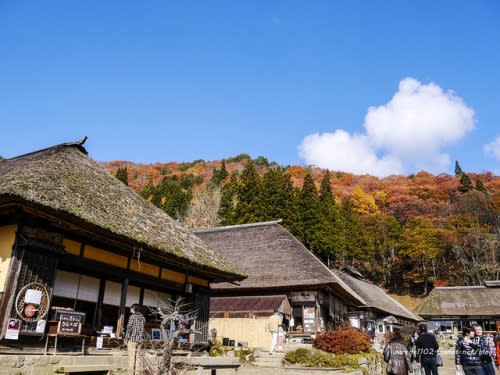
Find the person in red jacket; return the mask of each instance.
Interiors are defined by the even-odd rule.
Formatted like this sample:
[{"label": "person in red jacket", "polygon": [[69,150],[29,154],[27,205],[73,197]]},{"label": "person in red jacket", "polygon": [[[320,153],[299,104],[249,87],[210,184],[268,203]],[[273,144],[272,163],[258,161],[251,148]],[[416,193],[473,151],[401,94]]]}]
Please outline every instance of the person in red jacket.
[{"label": "person in red jacket", "polygon": [[497,335],[495,343],[496,343],[496,364],[499,370],[500,370],[500,332],[498,332]]}]

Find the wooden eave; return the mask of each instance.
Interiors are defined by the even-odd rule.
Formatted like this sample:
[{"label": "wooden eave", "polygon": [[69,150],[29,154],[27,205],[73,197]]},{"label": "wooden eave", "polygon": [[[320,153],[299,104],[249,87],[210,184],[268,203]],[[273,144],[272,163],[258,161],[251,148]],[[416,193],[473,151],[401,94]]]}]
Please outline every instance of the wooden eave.
[{"label": "wooden eave", "polygon": [[115,234],[98,226],[89,223],[73,215],[58,211],[23,200],[13,196],[7,197],[3,195],[0,199],[0,210],[12,208],[17,210],[21,210],[28,214],[45,219],[66,230],[80,234],[84,237],[88,238],[100,243],[109,244],[113,247],[132,251],[136,248],[141,248],[147,256],[163,264],[167,267],[189,274],[206,277],[211,282],[232,282],[236,280],[242,280],[245,278],[231,273],[226,273],[205,268],[201,265],[186,262],[184,259],[157,249],[152,248],[147,245],[134,241],[127,237]]}]

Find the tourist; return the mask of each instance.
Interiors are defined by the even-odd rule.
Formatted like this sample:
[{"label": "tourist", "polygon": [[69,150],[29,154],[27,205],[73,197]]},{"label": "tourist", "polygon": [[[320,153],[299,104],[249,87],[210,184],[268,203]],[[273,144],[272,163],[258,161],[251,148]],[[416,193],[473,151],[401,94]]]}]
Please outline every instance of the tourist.
[{"label": "tourist", "polygon": [[490,336],[483,335],[483,330],[481,326],[475,326],[474,329],[475,333],[474,342],[480,346],[480,356],[481,364],[483,369],[484,375],[495,375],[494,365],[495,349],[493,342]]},{"label": "tourist", "polygon": [[466,327],[463,331],[463,335],[457,341],[455,353],[455,361],[457,372],[460,371],[460,366],[461,366],[465,375],[482,375],[484,374],[479,354],[480,346],[474,342],[475,333],[473,329]]},{"label": "tourist", "polygon": [[271,331],[272,336],[272,340],[270,349],[269,354],[272,355],[272,354],[276,348],[278,342],[278,338],[279,328],[281,324],[282,320],[282,318],[277,309],[275,309],[273,314],[270,318],[269,322],[268,323],[268,329],[270,333]]},{"label": "tourist", "polygon": [[134,375],[140,372],[140,365],[138,365],[137,356],[138,346],[142,341],[144,337],[144,331],[145,319],[143,315],[140,311],[140,306],[134,303],[131,307],[131,315],[128,322],[126,331],[125,342],[126,347],[127,345],[128,361],[128,368],[127,375]]},{"label": "tourist", "polygon": [[418,330],[415,330],[411,336],[410,337],[410,341],[408,345],[408,351],[410,352],[412,368],[415,375],[423,375],[423,372],[421,366],[419,362],[417,362],[417,358],[416,341],[419,337]]},{"label": "tourist", "polygon": [[406,375],[413,372],[413,367],[412,369],[410,354],[406,347],[403,343],[403,340],[400,332],[397,330],[386,346],[383,351],[384,359],[387,363],[387,368],[386,373],[392,375]]},{"label": "tourist", "polygon": [[427,332],[427,325],[423,324],[419,328],[419,336],[416,342],[417,356],[416,358],[425,372],[425,375],[438,375],[438,372],[436,360],[437,353],[439,346],[434,335]]}]

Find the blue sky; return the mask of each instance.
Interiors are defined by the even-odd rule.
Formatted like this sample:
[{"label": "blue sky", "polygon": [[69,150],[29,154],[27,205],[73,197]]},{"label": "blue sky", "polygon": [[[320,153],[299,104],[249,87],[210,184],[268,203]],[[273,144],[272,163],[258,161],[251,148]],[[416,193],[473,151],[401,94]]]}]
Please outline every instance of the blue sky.
[{"label": "blue sky", "polygon": [[96,161],[127,160],[138,162],[214,160],[245,152],[255,157],[263,155],[282,164],[313,164],[332,169],[380,175],[414,172],[423,169],[436,173],[451,172],[457,159],[465,171],[500,171],[500,3],[493,1],[148,1],[0,1],[0,156],[9,157],[88,135],[87,148]]}]

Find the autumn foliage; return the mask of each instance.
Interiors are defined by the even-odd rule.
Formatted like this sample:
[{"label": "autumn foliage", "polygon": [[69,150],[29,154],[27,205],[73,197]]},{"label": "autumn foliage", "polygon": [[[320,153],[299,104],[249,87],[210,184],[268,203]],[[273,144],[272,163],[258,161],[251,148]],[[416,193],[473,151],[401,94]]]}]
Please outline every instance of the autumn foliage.
[{"label": "autumn foliage", "polygon": [[490,172],[449,174],[436,175],[423,171],[407,176],[396,175],[380,178],[368,175],[359,176],[344,172],[294,166],[281,167],[263,157],[252,160],[246,153],[220,161],[205,161],[156,163],[147,165],[116,161],[103,164],[114,175],[119,175],[130,187],[174,218],[193,228],[217,225],[229,225],[282,219],[281,224],[327,265],[333,268],[341,268],[347,265],[356,267],[367,279],[397,294],[424,295],[437,285],[479,285],[485,280],[500,278],[500,177]]},{"label": "autumn foliage", "polygon": [[371,343],[369,337],[364,333],[358,331],[350,326],[333,331],[329,331],[317,334],[313,344],[314,347],[330,353],[339,354],[355,354],[363,352],[369,352],[371,348]]}]

